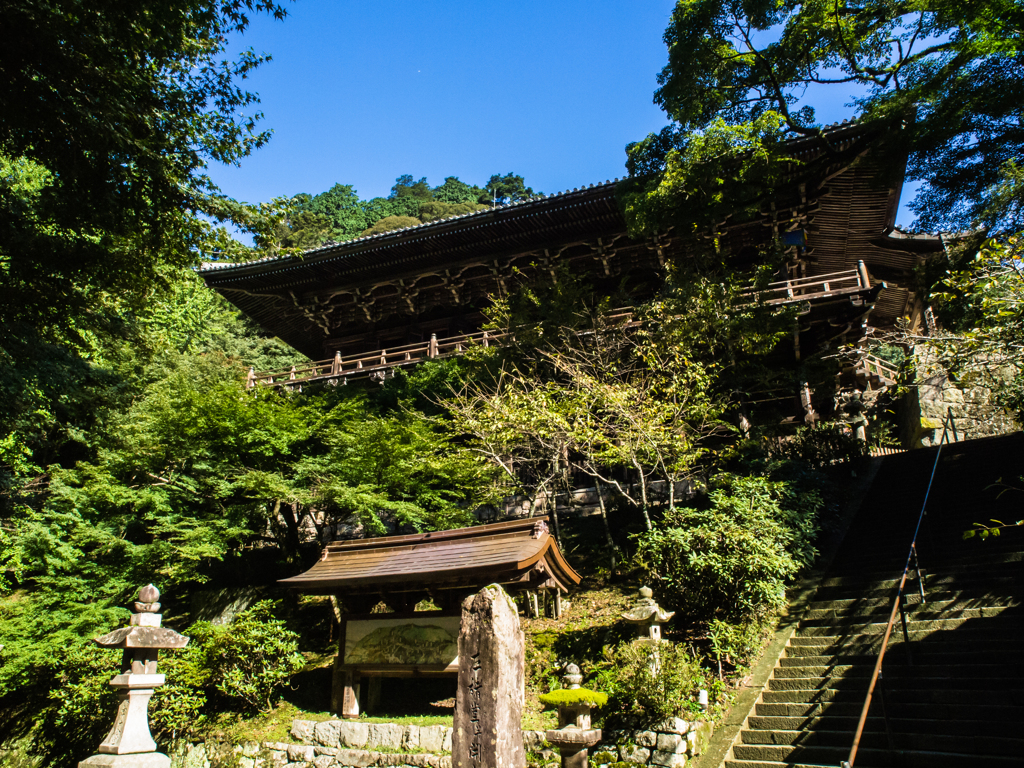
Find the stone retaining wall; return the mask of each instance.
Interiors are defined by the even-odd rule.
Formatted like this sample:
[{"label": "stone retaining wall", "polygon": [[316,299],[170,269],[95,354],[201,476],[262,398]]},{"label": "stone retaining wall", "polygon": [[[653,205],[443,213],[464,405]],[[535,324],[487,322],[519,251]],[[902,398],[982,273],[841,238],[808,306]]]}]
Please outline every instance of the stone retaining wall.
[{"label": "stone retaining wall", "polygon": [[[452,768],[451,753],[452,728],[443,726],[406,726],[384,723],[380,724],[341,720],[322,721],[293,720],[291,735],[298,743],[270,742],[241,744],[232,748],[239,768],[371,768],[375,766],[398,768]],[[655,768],[684,768],[689,760],[702,752],[710,738],[712,724],[671,718],[648,730],[605,732],[603,741],[590,751],[591,765],[597,768],[610,768],[618,763]],[[523,731],[524,746],[531,763],[558,766],[558,753],[545,743],[545,731]],[[189,745],[173,756],[173,768],[211,768],[224,762],[214,758],[206,745]]]},{"label": "stone retaining wall", "polygon": [[710,741],[714,725],[705,721],[686,721],[680,718],[670,718],[646,730],[619,732],[605,732],[603,741],[591,751],[590,765],[606,768],[618,762],[662,768],[684,768],[688,762],[703,752]]},{"label": "stone retaining wall", "polygon": [[901,442],[904,448],[916,448],[936,445],[941,438],[943,422],[949,410],[953,412],[959,439],[972,439],[1015,432],[1020,428],[1011,414],[997,404],[993,391],[1007,384],[1015,373],[1014,369],[994,367],[990,369],[977,360],[973,370],[961,380],[954,380],[942,366],[934,353],[922,344],[915,349],[914,362],[916,373],[916,386],[911,387],[901,406]]}]

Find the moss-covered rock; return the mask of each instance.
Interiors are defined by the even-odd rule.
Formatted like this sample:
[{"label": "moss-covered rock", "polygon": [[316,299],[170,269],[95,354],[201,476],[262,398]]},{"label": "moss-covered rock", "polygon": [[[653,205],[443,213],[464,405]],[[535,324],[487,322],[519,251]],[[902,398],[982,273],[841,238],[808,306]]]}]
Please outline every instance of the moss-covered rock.
[{"label": "moss-covered rock", "polygon": [[544,694],[540,694],[538,698],[543,704],[550,706],[572,706],[586,704],[596,707],[604,706],[607,702],[608,698],[607,694],[583,688],[559,689]]}]

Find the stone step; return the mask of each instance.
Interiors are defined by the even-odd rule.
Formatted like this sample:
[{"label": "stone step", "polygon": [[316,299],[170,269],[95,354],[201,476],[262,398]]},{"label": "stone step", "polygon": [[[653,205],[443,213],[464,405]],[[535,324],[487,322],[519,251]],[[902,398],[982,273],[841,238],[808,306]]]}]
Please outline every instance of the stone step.
[{"label": "stone step", "polygon": [[[988,642],[976,641],[971,643],[912,643],[912,662],[919,664],[950,664],[975,663],[1004,653],[1009,657],[1018,652],[1020,647],[1019,641],[1000,641]],[[785,649],[786,655],[779,660],[779,665],[785,667],[813,665],[820,666],[874,664],[880,647],[880,640],[865,648],[840,649],[839,653],[832,653],[829,645],[790,646]],[[886,668],[906,664],[907,660],[902,643],[896,643],[888,648],[885,658]],[[982,654],[972,659],[971,654]]]},{"label": "stone step", "polygon": [[[910,643],[905,642],[898,614],[890,639],[882,681],[875,694],[856,761],[856,768],[931,768],[1024,765],[1024,664],[1020,654],[1024,625],[1024,542],[1002,537],[984,542],[962,540],[962,534],[974,521],[1013,514],[1007,501],[980,497],[975,479],[992,472],[1016,471],[1020,448],[1024,438],[1018,436],[955,445],[945,449],[918,543],[924,585],[912,570],[904,587]],[[886,458],[826,575],[816,585],[812,597],[725,764],[726,768],[778,768],[782,766],[837,766],[846,759],[891,610],[935,454],[934,450]]]},{"label": "stone step", "polygon": [[[958,628],[916,629],[909,627],[908,635],[912,643],[923,651],[933,647],[949,653],[954,645],[958,652],[985,652],[995,650],[1012,651],[1015,640],[1020,637],[1020,629],[1005,630],[959,627]],[[802,633],[791,638],[787,650],[802,648],[826,648],[843,649],[880,647],[883,631],[868,634],[854,633],[843,635],[825,634],[826,628],[821,632]],[[904,643],[901,625],[897,620],[889,639],[890,646]],[[866,652],[857,650],[858,654]]]},{"label": "stone step", "polygon": [[[949,630],[957,629],[970,622],[972,627],[979,623],[974,620],[999,617],[1001,627],[1015,626],[1024,626],[1024,612],[1015,607],[997,607],[970,609],[944,614],[940,613],[934,618],[923,616],[916,612],[911,612],[907,617],[908,628],[912,631]],[[798,636],[817,636],[821,635],[834,636],[840,632],[844,635],[855,634],[874,634],[883,633],[889,620],[864,622],[860,617],[852,617],[848,619],[816,620],[805,620],[798,622]],[[896,622],[901,622],[898,614]]]},{"label": "stone step", "polygon": [[[962,768],[966,766],[985,768],[992,766],[1020,765],[1019,757],[996,755],[976,755],[969,752],[897,751],[865,748],[857,751],[856,768]],[[849,747],[814,746],[810,747],[736,744],[733,748],[734,761],[726,761],[725,765],[746,768],[753,768],[752,764],[785,764],[837,766],[848,757]]]},{"label": "stone step", "polygon": [[[944,590],[976,590],[986,594],[1016,594],[1019,579],[1012,573],[1005,571],[993,572],[982,570],[968,573],[929,573],[925,578],[925,596],[932,592]],[[840,600],[864,597],[888,597],[893,599],[899,586],[899,574],[888,573],[882,579],[867,579],[860,575],[849,575],[824,579],[814,594],[815,600]],[[907,592],[914,592],[918,586],[915,579],[907,579]]]},{"label": "stone step", "polygon": [[[949,664],[923,664],[911,666],[886,664],[884,672],[888,679],[953,677],[960,678],[993,679],[1024,679],[1024,665],[1004,665],[996,663],[981,663],[975,664],[951,663]],[[873,673],[874,659],[862,663],[850,664],[788,666],[777,667],[773,673],[773,679],[831,677],[868,677]]]},{"label": "stone step", "polygon": [[[899,715],[902,719],[959,721],[980,720],[991,722],[1019,724],[1024,721],[1024,707],[981,704],[964,707],[954,705],[914,703],[901,704]],[[835,716],[859,718],[863,704],[863,696],[860,701],[759,703],[754,706],[756,716],[807,717]],[[881,712],[877,700],[872,703],[871,713],[881,716]]]},{"label": "stone step", "polygon": [[[919,539],[918,546],[918,562],[923,570],[937,570],[936,565],[951,568],[961,565],[970,566],[982,563],[997,563],[1024,562],[1024,556],[1017,541],[1010,537],[973,541],[961,539],[964,528],[956,531],[954,538],[948,539],[945,535],[937,536],[934,528]],[[848,533],[844,543],[845,552],[837,554],[830,566],[831,575],[842,575],[845,567],[849,566],[852,574],[876,571],[893,564],[901,571],[906,564],[909,551],[909,538],[879,549],[876,531],[873,538],[861,533]]]},{"label": "stone step", "polygon": [[[944,689],[965,691],[970,690],[990,690],[993,686],[994,677],[982,678],[961,674],[950,674],[950,670],[936,670],[934,678],[918,673],[915,668],[904,668],[904,674],[895,674],[890,669],[883,672],[887,688],[891,690],[940,690]],[[766,690],[775,691],[861,690],[865,692],[869,682],[872,669],[868,669],[868,675],[797,677],[776,677],[768,681]],[[999,677],[999,687],[1011,689],[1024,689],[1024,677],[1018,676],[1014,678]]]},{"label": "stone step", "polygon": [[[975,579],[984,574],[994,576],[1009,575],[1021,567],[1024,557],[1015,549],[992,550],[964,557],[931,557],[926,563],[923,559],[919,565],[926,584],[945,578],[957,576],[966,579]],[[850,584],[872,584],[899,580],[906,565],[905,551],[897,558],[883,558],[868,560],[858,559],[846,567],[834,563],[820,586],[828,588]],[[917,584],[917,570],[912,563],[907,576],[907,583]]]},{"label": "stone step", "polygon": [[[1009,732],[1006,722],[977,720],[921,719],[914,720],[889,716],[889,728],[897,733],[948,735],[959,735],[977,737],[1005,738]],[[859,721],[859,716],[845,716],[828,714],[824,716],[810,717],[796,717],[751,715],[748,719],[748,728],[752,730],[809,731],[826,730],[853,733]],[[886,727],[885,720],[879,715],[872,714],[865,722],[865,733],[885,733]]]},{"label": "stone step", "polygon": [[[864,731],[860,743],[863,748],[890,749],[890,739],[892,747],[898,750],[953,752],[965,752],[977,755],[1024,755],[1024,740],[1005,736],[950,735],[930,733],[902,732],[894,727],[887,733],[882,722],[882,730]],[[853,731],[829,730],[746,730],[741,733],[741,744],[806,746],[829,746],[850,748],[853,740]]]},{"label": "stone step", "polygon": [[[966,711],[975,704],[1024,707],[1024,688],[1002,688],[994,690],[987,686],[984,690],[955,688],[906,687],[902,685],[894,690],[892,686],[888,686],[885,695],[887,705],[900,703],[915,704],[955,705]],[[764,703],[814,703],[835,701],[840,702],[864,702],[866,686],[856,686],[852,680],[850,686],[837,689],[831,688],[807,690],[764,690],[761,698]]]},{"label": "stone step", "polygon": [[[926,594],[925,602],[921,603],[917,592],[913,590],[906,593],[906,606],[908,610],[915,611],[959,610],[965,608],[981,608],[997,606],[1024,606],[1024,600],[1017,596],[988,594],[973,596],[954,591]],[[802,618],[814,619],[855,615],[883,615],[887,618],[895,599],[895,591],[885,597],[871,598],[849,598],[841,600],[825,600],[812,602]]]}]

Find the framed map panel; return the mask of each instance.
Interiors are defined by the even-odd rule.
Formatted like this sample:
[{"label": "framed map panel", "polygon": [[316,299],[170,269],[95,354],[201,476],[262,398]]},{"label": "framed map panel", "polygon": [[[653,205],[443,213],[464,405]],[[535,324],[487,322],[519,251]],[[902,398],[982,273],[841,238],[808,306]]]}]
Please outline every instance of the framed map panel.
[{"label": "framed map panel", "polygon": [[407,614],[397,619],[382,613],[381,618],[365,618],[346,620],[343,664],[359,667],[432,666],[447,668],[457,665],[459,632],[461,616],[433,614],[412,617]]}]

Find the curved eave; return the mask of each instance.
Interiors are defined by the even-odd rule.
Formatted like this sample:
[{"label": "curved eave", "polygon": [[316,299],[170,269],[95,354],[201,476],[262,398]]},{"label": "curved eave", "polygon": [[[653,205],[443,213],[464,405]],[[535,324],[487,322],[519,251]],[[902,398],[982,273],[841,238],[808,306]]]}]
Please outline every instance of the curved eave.
[{"label": "curved eave", "polygon": [[548,565],[553,577],[560,585],[565,590],[580,583],[581,577],[564,559],[553,537],[549,534],[545,534],[541,539],[542,545],[534,555],[517,563],[517,567],[522,570],[528,569],[543,558]]}]

